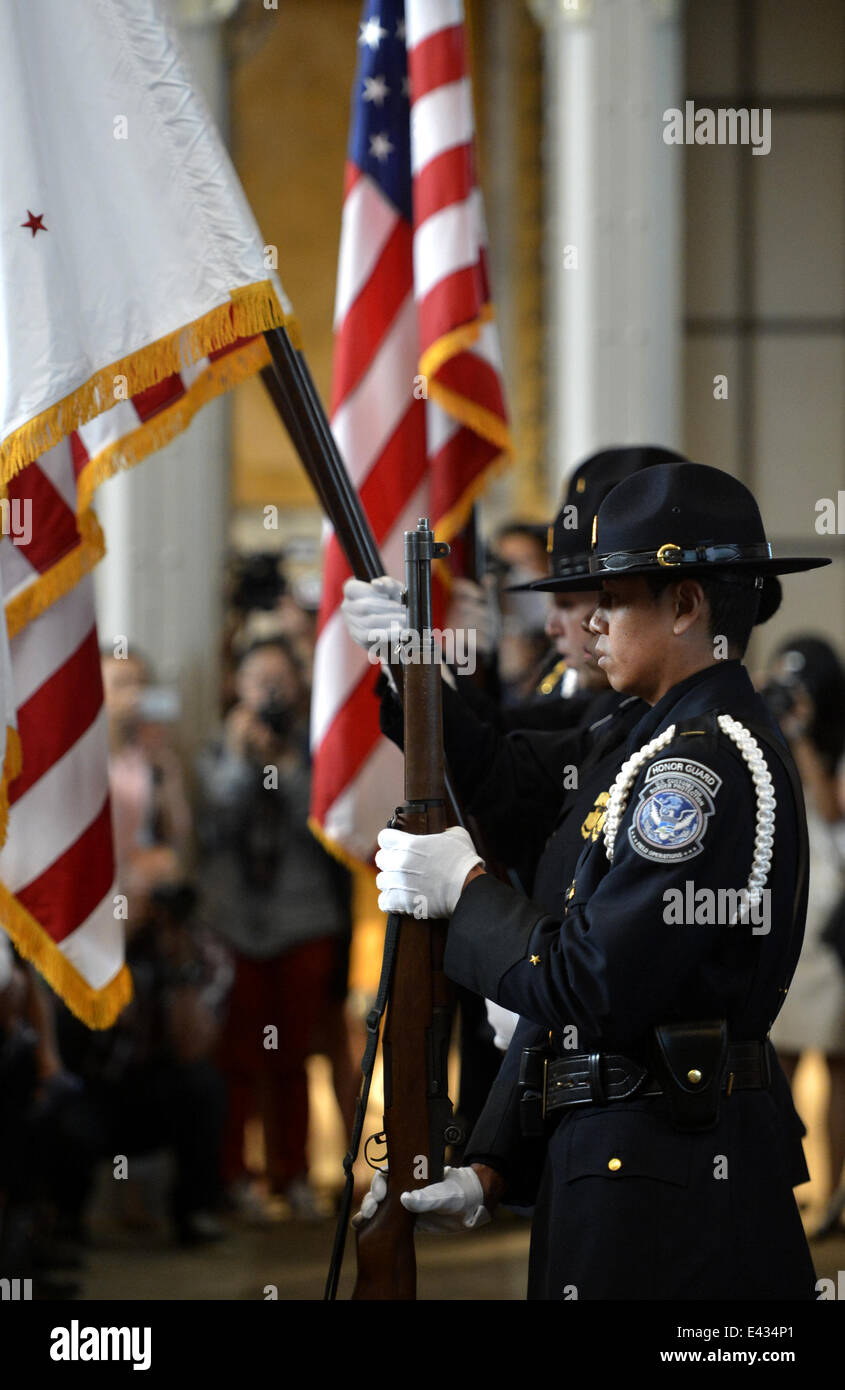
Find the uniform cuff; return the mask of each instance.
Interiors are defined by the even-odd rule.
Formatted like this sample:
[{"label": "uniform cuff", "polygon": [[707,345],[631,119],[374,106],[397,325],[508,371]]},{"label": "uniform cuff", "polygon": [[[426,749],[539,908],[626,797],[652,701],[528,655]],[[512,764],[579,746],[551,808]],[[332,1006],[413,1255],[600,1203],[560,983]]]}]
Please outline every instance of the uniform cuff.
[{"label": "uniform cuff", "polygon": [[471,881],[461,895],[450,922],[444,961],[445,972],[451,979],[476,993],[498,1001],[500,981],[513,966],[530,955],[529,945],[534,928],[549,915],[538,905],[489,874],[484,874]]}]

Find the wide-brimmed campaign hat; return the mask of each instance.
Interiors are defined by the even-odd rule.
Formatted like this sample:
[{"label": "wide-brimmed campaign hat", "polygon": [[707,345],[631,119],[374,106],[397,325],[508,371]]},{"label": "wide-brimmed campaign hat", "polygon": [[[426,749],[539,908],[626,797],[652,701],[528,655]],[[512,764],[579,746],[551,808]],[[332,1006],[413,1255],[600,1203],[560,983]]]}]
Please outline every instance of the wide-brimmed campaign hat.
[{"label": "wide-brimmed campaign hat", "polygon": [[[621,481],[645,469],[659,464],[683,460],[684,456],[669,449],[658,446],[619,446],[600,451],[586,458],[571,475],[563,503],[547,534],[547,549],[550,558],[551,578],[577,577],[588,574],[593,519],[605,497]],[[548,581],[544,578],[508,587],[507,592],[548,589]]]},{"label": "wide-brimmed campaign hat", "polygon": [[660,463],[621,481],[606,495],[593,519],[588,571],[585,575],[552,575],[533,586],[550,592],[598,589],[603,579],[651,573],[715,576],[726,570],[756,578],[806,571],[831,563],[827,557],[774,557],[754,495],[737,479],[720,469],[687,461]]}]

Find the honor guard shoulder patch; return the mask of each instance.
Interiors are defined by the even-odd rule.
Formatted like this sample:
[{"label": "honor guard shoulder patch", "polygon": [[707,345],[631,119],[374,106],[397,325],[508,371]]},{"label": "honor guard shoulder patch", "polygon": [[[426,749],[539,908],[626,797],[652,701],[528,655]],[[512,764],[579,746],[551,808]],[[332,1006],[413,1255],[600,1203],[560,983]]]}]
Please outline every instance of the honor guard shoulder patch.
[{"label": "honor guard shoulder patch", "polygon": [[680,863],[700,853],[708,822],[715,808],[713,799],[722,784],[722,779],[709,768],[697,762],[681,758],[664,758],[649,766],[628,833],[629,843],[639,855],[656,862]]}]

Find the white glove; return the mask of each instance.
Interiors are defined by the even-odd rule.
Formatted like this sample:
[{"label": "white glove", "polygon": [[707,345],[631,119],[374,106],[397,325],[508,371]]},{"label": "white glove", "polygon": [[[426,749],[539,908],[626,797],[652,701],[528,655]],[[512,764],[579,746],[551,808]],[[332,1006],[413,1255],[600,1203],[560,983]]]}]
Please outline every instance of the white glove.
[{"label": "white glove", "polygon": [[374,1216],[380,1203],[385,1197],[387,1190],[386,1180],[387,1174],[387,1168],[375,1171],[370,1188],[363,1198],[359,1212],[352,1219],[352,1226],[359,1229],[365,1222]]},{"label": "white glove", "polygon": [[378,644],[385,652],[389,643],[397,640],[402,631],[407,631],[408,618],[407,605],[400,600],[404,589],[400,582],[388,576],[383,576],[369,582],[352,578],[345,581],[341,609],[350,636],[362,648],[371,649]]},{"label": "white glove", "polygon": [[495,1047],[502,1052],[506,1052],[519,1020],[519,1015],[489,999],[485,999],[485,1003],[488,1023],[494,1032],[493,1042]]},{"label": "white glove", "polygon": [[[484,1203],[484,1194],[478,1174],[470,1167],[453,1168],[445,1166],[443,1181],[400,1194],[400,1203],[417,1216],[416,1229],[425,1232],[457,1231],[463,1228],[472,1229],[488,1224],[492,1218]],[[374,1215],[387,1192],[386,1169],[374,1174],[370,1190],[363,1199],[359,1213],[353,1220],[353,1225],[359,1227]]]},{"label": "white glove", "polygon": [[498,646],[500,634],[500,621],[498,611],[489,587],[464,578],[457,578],[452,581],[447,623],[449,629],[475,630],[477,650],[483,655],[490,655]]},{"label": "white glove", "polygon": [[478,855],[468,832],[463,827],[451,827],[444,832],[428,835],[415,835],[393,828],[382,829],[378,837],[379,850],[374,858],[379,871],[375,883],[380,892],[378,904],[380,910],[387,913],[395,912],[423,919],[447,918],[451,916],[461,894],[466,877],[473,867],[485,863]]}]

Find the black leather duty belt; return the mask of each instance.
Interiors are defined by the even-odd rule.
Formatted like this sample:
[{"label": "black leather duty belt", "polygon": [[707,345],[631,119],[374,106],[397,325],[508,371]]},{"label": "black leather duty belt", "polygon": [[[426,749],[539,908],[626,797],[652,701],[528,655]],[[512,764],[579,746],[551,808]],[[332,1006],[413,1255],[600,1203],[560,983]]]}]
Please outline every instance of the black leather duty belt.
[{"label": "black leather duty belt", "polygon": [[[632,1059],[616,1054],[592,1053],[556,1058],[550,1055],[543,1060],[543,1074],[535,1079],[542,1094],[542,1114],[576,1105],[599,1104],[664,1095],[664,1088],[645,1066]],[[722,1093],[729,1095],[735,1090],[764,1089],[770,1085],[771,1075],[766,1044],[756,1040],[729,1044],[721,1086]],[[706,1080],[691,1067],[686,1077],[691,1087]]]}]

